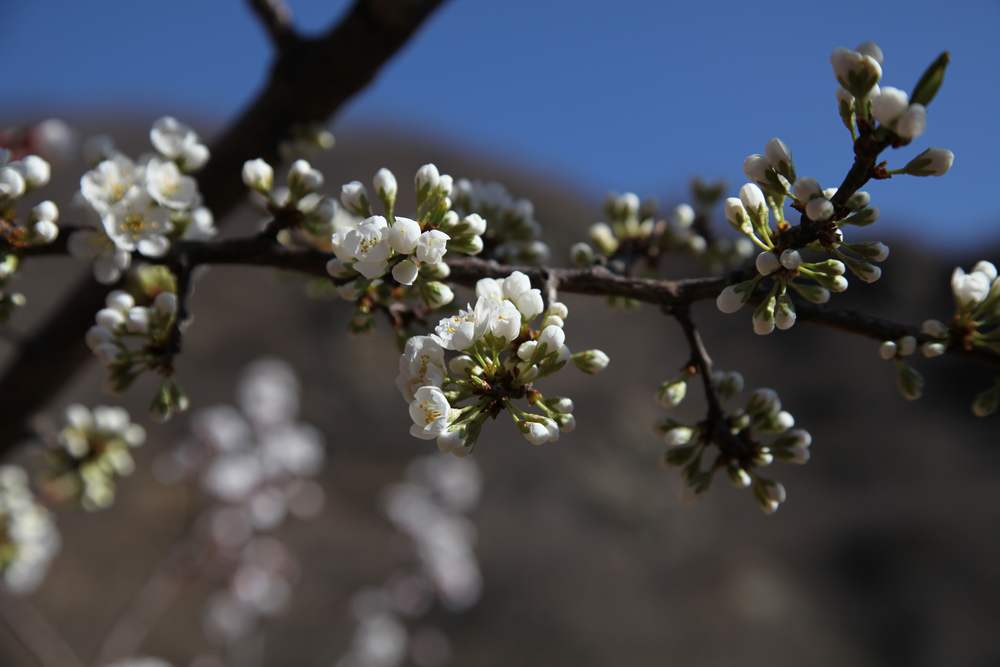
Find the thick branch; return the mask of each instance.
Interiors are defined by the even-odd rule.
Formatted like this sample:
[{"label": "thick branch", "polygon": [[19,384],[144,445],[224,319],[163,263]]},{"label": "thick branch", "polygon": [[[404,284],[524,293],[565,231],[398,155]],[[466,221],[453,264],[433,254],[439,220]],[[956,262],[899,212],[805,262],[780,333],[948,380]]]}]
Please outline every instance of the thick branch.
[{"label": "thick branch", "polygon": [[[276,160],[279,146],[297,124],[325,121],[373,80],[380,69],[406,42],[444,0],[357,0],[341,22],[326,34],[314,39],[300,41],[279,53],[266,86],[211,147],[212,158],[199,178],[200,189],[219,222],[246,197],[240,174],[243,161],[258,157]],[[66,295],[51,317],[29,339],[0,379],[0,453],[9,449],[26,433],[25,425],[34,413],[55,397],[62,386],[92,356],[81,341],[97,310],[103,305],[105,290],[88,277]]]}]

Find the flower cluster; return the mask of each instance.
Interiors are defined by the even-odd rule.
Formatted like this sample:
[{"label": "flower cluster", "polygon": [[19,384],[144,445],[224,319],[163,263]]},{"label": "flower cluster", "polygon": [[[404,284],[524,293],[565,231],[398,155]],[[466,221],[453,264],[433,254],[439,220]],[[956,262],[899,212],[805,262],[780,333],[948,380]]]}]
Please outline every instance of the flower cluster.
[{"label": "flower cluster", "polygon": [[426,617],[435,611],[436,603],[452,614],[467,611],[479,600],[482,587],[482,576],[475,553],[476,529],[467,516],[477,507],[481,486],[479,470],[471,460],[433,455],[419,458],[408,466],[405,481],[390,485],[384,492],[384,510],[396,528],[412,541],[417,557],[417,569],[396,572],[377,588],[364,588],[353,597],[351,607],[359,623],[347,652],[336,664],[341,667],[391,667],[406,664],[407,654],[416,665],[444,665],[450,653],[448,639],[440,630],[426,623]]},{"label": "flower cluster", "polygon": [[530,200],[514,198],[501,183],[464,179],[456,180],[452,194],[453,210],[460,216],[479,214],[489,221],[489,226],[482,235],[484,246],[483,254],[502,262],[513,263],[540,264],[546,262],[550,255],[549,247],[541,240],[542,226],[534,217],[534,206]]},{"label": "flower cluster", "polygon": [[32,154],[26,155],[17,160],[12,160],[10,151],[0,147],[0,322],[6,321],[14,309],[25,303],[24,295],[9,290],[9,284],[19,266],[18,250],[52,243],[60,233],[57,225],[59,210],[55,203],[48,199],[34,205],[23,219],[19,221],[17,206],[20,200],[31,192],[48,184],[51,173],[51,166],[44,158]]},{"label": "flower cluster", "polygon": [[[919,137],[926,129],[926,106],[934,97],[943,79],[944,70],[949,61],[946,53],[930,66],[916,86],[912,97],[900,89],[888,86],[879,88],[884,58],[882,50],[874,42],[866,42],[854,49],[838,48],[833,51],[830,61],[840,86],[836,94],[839,115],[855,139],[859,133],[891,138],[893,146],[903,145]],[[918,176],[943,175],[950,167],[954,156],[946,149],[928,149],[901,169],[892,173],[905,173]]]},{"label": "flower cluster", "polygon": [[317,516],[324,506],[324,489],[313,479],[321,470],[325,457],[323,438],[316,428],[299,420],[299,383],[291,367],[277,359],[260,359],[249,364],[239,384],[237,406],[222,405],[201,409],[191,419],[191,435],[155,462],[154,471],[161,481],[174,482],[197,477],[204,492],[213,500],[205,519],[211,555],[223,561],[229,575],[223,588],[209,597],[204,620],[206,634],[226,646],[246,639],[262,619],[273,616],[287,608],[298,568],[294,554],[272,534],[291,517],[306,519]]},{"label": "flower cluster", "polygon": [[[933,319],[926,320],[921,324],[919,348],[925,358],[933,358],[944,354],[952,344],[968,351],[978,347],[1000,353],[1000,279],[997,268],[993,263],[984,260],[975,264],[969,272],[958,266],[951,276],[951,287],[955,303],[955,312],[949,324]],[[898,385],[903,396],[909,400],[917,400],[922,394],[923,380],[918,371],[903,363],[902,359],[915,353],[918,343],[916,336],[905,336],[896,341],[885,341],[880,345],[879,354],[883,359],[895,361],[899,372]],[[986,416],[994,413],[1000,403],[1000,385],[995,384],[977,396],[973,403],[973,412],[978,416]]]},{"label": "flower cluster", "polygon": [[6,465],[0,467],[0,576],[6,589],[16,593],[27,593],[36,588],[44,578],[50,562],[59,549],[60,539],[54,523],[48,511],[33,498],[27,474],[19,467]]},{"label": "flower cluster", "polygon": [[[791,414],[783,410],[777,393],[770,389],[758,389],[751,393],[744,407],[717,414],[710,413],[706,419],[689,426],[672,418],[665,419],[658,427],[670,449],[664,454],[667,465],[683,467],[683,480],[693,492],[702,493],[708,489],[717,470],[724,469],[736,488],[751,488],[758,503],[765,513],[773,513],[786,498],[783,485],[760,475],[759,470],[770,465],[775,459],[788,463],[805,464],[810,458],[811,435],[806,430],[794,428],[795,421]],[[711,380],[714,392],[723,400],[732,398],[743,390],[743,378],[739,373],[713,372]],[[661,404],[669,408],[675,407],[685,398],[687,377],[682,377],[664,383],[658,394]],[[713,445],[718,451],[713,459],[706,461]]]},{"label": "flower cluster", "polygon": [[[888,258],[889,248],[881,242],[846,243],[841,225],[867,225],[877,220],[877,209],[868,207],[869,197],[865,192],[857,192],[844,204],[844,217],[826,224],[834,215],[834,206],[830,200],[836,193],[835,189],[823,190],[813,178],[797,178],[790,190],[787,185],[796,178],[791,153],[779,138],[769,141],[765,155],[751,154],[744,163],[744,171],[754,181],[743,185],[738,196],[726,199],[725,210],[728,222],[761,249],[755,260],[756,273],[753,278],[727,287],[717,298],[718,308],[725,313],[736,312],[753,297],[759,285],[769,279],[771,286],[753,313],[754,332],[767,335],[776,328],[787,329],[795,325],[796,313],[791,296],[792,291],[810,302],[822,304],[828,301],[832,292],[844,292],[849,284],[845,276],[848,271],[865,282],[876,282],[881,276],[881,270],[876,264]],[[792,206],[805,212],[809,220],[826,225],[808,247],[826,253],[828,258],[809,262],[791,243],[794,239],[790,223],[786,220],[783,205],[786,196],[791,198]],[[771,224],[771,212],[776,217],[776,227]]]},{"label": "flower cluster", "polygon": [[47,464],[43,476],[42,488],[59,502],[70,500],[80,503],[86,510],[106,509],[114,501],[117,479],[132,474],[135,464],[130,450],[145,443],[146,433],[142,426],[132,422],[127,411],[120,407],[100,406],[91,409],[75,403],[65,410],[65,426],[52,439],[46,453]]},{"label": "flower cluster", "polygon": [[131,293],[121,290],[114,290],[107,295],[105,307],[96,313],[95,323],[86,334],[87,345],[108,371],[110,389],[115,392],[125,391],[144,370],[153,370],[164,378],[151,406],[152,414],[161,419],[168,419],[174,412],[186,410],[189,401],[173,379],[173,356],[176,351],[176,337],[185,323],[178,321],[178,301],[172,279],[168,272],[150,271],[160,279],[142,294],[140,304]]},{"label": "flower cluster", "polygon": [[[888,246],[879,242],[847,243],[844,236],[845,225],[868,226],[878,219],[878,209],[870,206],[870,195],[856,190],[838,198],[838,188],[822,188],[816,179],[798,175],[789,148],[777,137],[767,143],[764,154],[752,154],[745,159],[743,169],[750,182],[741,187],[739,196],[726,199],[726,217],[730,224],[760,248],[754,278],[727,287],[716,300],[721,312],[734,313],[755,296],[761,297],[752,317],[755,333],[766,334],[795,325],[796,314],[791,292],[813,303],[826,303],[832,293],[847,289],[846,271],[869,284],[881,278],[879,263],[888,258]],[[926,105],[939,87],[947,59],[936,61],[917,85],[913,102],[903,92],[893,88],[880,89],[882,52],[874,43],[866,43],[854,51],[839,48],[832,56],[833,67],[843,88],[839,93],[842,115],[854,134],[855,122],[863,137],[899,148],[923,132]],[[943,175],[953,163],[953,153],[944,149],[927,149],[901,169],[889,171],[882,166],[875,167],[874,178],[888,178],[894,174]],[[803,216],[801,224],[795,227],[785,218],[785,200]],[[827,256],[824,260],[809,261],[799,252],[804,249],[819,251]],[[767,277],[771,288],[761,295],[755,293]],[[773,213],[776,224],[773,228],[770,217]],[[880,123],[875,127],[872,117]]]},{"label": "flower cluster", "polygon": [[668,252],[687,254],[716,269],[726,268],[740,263],[751,255],[753,245],[746,239],[733,240],[726,238],[708,239],[701,234],[695,220],[707,220],[710,210],[719,200],[722,187],[697,180],[691,185],[695,205],[680,203],[665,216],[658,213],[656,200],[641,201],[635,193],[611,194],[605,202],[605,213],[610,223],[600,222],[591,226],[589,231],[590,243],[575,243],[570,250],[571,260],[584,269],[599,263],[618,273],[628,273],[641,262],[649,269],[655,268],[661,256]]},{"label": "flower cluster", "polygon": [[[546,398],[532,383],[561,369],[571,359],[583,372],[594,373],[604,369],[610,360],[601,350],[589,350],[573,354],[565,344],[564,322],[569,312],[564,304],[554,301],[546,310],[539,290],[531,288],[529,277],[519,271],[503,279],[484,278],[476,284],[477,302],[440,321],[433,335],[410,337],[400,359],[397,388],[408,403],[412,420],[411,435],[421,439],[436,439],[440,450],[464,455],[473,449],[485,420],[506,410],[529,443],[539,445],[557,440],[561,431],[570,432],[575,426],[572,400],[561,397]],[[514,401],[524,398],[535,411],[521,409]],[[531,321],[541,317],[539,329],[532,328]],[[449,360],[445,360],[445,351],[458,353]]]},{"label": "flower cluster", "polygon": [[415,218],[395,216],[395,207],[398,188],[395,176],[387,168],[380,169],[374,177],[373,187],[384,208],[384,216],[374,214],[366,188],[357,180],[342,186],[341,202],[351,212],[363,218],[356,228],[334,233],[331,245],[336,256],[328,265],[328,272],[335,278],[344,282],[340,290],[343,297],[352,301],[373,290],[392,287],[383,280],[388,273],[396,285],[412,288],[428,307],[437,308],[452,302],[453,294],[448,286],[438,281],[451,272],[443,260],[447,252],[475,255],[483,249],[482,235],[486,230],[486,221],[474,212],[461,218],[452,208],[453,178],[441,174],[433,164],[426,164],[417,171],[414,182],[417,208]]},{"label": "flower cluster", "polygon": [[157,464],[162,478],[169,480],[183,478],[203,468],[201,483],[208,494],[225,505],[222,511],[229,526],[245,526],[249,532],[275,529],[290,515],[307,517],[316,514],[323,501],[323,491],[312,479],[321,469],[325,458],[323,438],[316,428],[297,419],[299,404],[299,384],[292,370],[286,363],[273,359],[259,359],[248,366],[239,387],[239,409],[226,405],[203,408],[192,417],[192,437]]},{"label": "flower cluster", "polygon": [[192,129],[170,116],[155,121],[150,133],[151,142],[157,152],[135,161],[115,149],[109,140],[91,147],[100,161],[81,178],[78,200],[92,223],[92,228],[77,231],[69,239],[69,251],[73,256],[93,261],[94,277],[103,284],[114,284],[130,265],[133,253],[149,258],[162,257],[167,253],[173,240],[210,238],[216,232],[211,212],[202,205],[197,183],[189,174],[201,168],[208,160],[208,150]]}]

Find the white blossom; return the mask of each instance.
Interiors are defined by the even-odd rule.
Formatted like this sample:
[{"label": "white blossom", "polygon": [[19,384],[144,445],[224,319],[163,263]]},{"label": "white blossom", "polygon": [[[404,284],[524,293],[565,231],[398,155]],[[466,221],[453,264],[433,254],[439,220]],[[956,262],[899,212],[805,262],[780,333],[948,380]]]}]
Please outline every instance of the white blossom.
[{"label": "white blossom", "polygon": [[420,225],[415,221],[411,219],[403,217],[396,217],[389,231],[389,241],[392,248],[395,252],[406,255],[412,254],[415,250],[421,233]]},{"label": "white blossom", "polygon": [[154,201],[144,190],[134,189],[123,199],[113,204],[103,216],[102,221],[105,232],[120,249],[132,252],[137,250],[147,256],[156,257],[164,255],[169,247],[169,241],[165,235],[173,229],[168,211],[155,205]]},{"label": "white blossom", "polygon": [[926,110],[924,106],[919,104],[912,104],[908,108],[899,118],[896,122],[894,130],[901,138],[912,140],[918,137],[924,132],[926,125]]},{"label": "white blossom", "polygon": [[905,91],[892,87],[882,87],[878,95],[871,97],[872,114],[877,121],[888,128],[909,108],[909,96]]},{"label": "white blossom", "polygon": [[191,128],[172,117],[167,116],[159,119],[154,123],[150,132],[150,139],[155,149],[162,155],[169,160],[177,162],[187,171],[200,169],[208,160],[209,152],[206,146],[201,143],[199,137]]},{"label": "white blossom", "polygon": [[447,427],[451,407],[443,392],[439,388],[432,386],[422,386],[415,391],[413,400],[410,404],[409,413],[414,423],[410,429],[411,436],[427,440],[436,438],[443,433]]},{"label": "white blossom", "polygon": [[422,263],[436,264],[442,260],[447,250],[447,243],[450,238],[447,234],[439,230],[429,230],[422,233],[417,240],[416,245],[416,259]]},{"label": "white blossom", "polygon": [[990,292],[991,282],[987,274],[976,271],[967,274],[960,266],[953,271],[951,282],[952,290],[956,300],[962,308],[970,308],[984,301]]},{"label": "white blossom", "polygon": [[174,162],[152,158],[145,166],[145,186],[150,195],[161,205],[170,209],[181,210],[192,208],[198,204],[200,198],[195,180],[182,174]]},{"label": "white blossom", "polygon": [[391,273],[394,280],[400,284],[408,286],[413,284],[417,277],[420,268],[411,260],[407,259],[397,263],[393,267]]}]

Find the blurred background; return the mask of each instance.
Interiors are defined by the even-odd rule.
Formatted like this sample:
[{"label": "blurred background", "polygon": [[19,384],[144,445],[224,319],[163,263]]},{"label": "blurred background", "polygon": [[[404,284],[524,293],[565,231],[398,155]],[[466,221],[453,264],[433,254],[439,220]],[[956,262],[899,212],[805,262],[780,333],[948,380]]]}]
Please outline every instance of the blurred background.
[{"label": "blurred background", "polygon": [[[349,665],[360,631],[384,665],[727,665],[1000,665],[995,629],[1000,615],[1000,459],[995,422],[971,417],[968,404],[990,375],[946,359],[917,363],[929,382],[922,402],[899,399],[891,365],[878,359],[876,342],[803,325],[769,338],[752,336],[748,316],[720,317],[711,302],[693,310],[719,367],[743,371],[748,387],[773,386],[814,441],[812,461],[805,467],[780,466],[790,499],[774,517],[763,517],[749,496],[720,483],[696,502],[684,496],[676,471],[661,469],[654,389],[688,359],[677,325],[649,307],[623,315],[600,301],[567,295],[571,344],[607,350],[613,363],[599,378],[558,375],[550,385],[575,399],[578,430],[552,447],[532,448],[502,419],[485,433],[464,479],[482,481],[478,501],[463,506],[459,543],[472,547],[482,582],[471,605],[436,604],[405,617],[407,643],[379,610],[399,604],[400,576],[422,568],[427,551],[387,513],[387,488],[415,475],[411,462],[433,446],[408,437],[406,408],[392,385],[397,357],[389,330],[349,336],[344,303],[306,298],[303,280],[248,268],[216,268],[199,283],[179,372],[195,407],[235,402],[246,364],[263,355],[285,359],[302,385],[300,419],[322,432],[326,464],[315,474],[326,501],[319,516],[288,520],[271,532],[296,563],[289,599],[280,614],[259,619],[228,651],[231,665]],[[632,190],[670,205],[683,200],[691,177],[723,178],[736,190],[743,157],[778,135],[793,149],[799,171],[836,186],[851,161],[850,139],[837,118],[828,56],[833,47],[875,39],[885,51],[884,82],[907,90],[941,49],[952,53],[952,65],[918,145],[887,154],[895,167],[930,144],[951,148],[958,158],[944,179],[895,179],[868,187],[883,218],[863,236],[892,246],[884,277],[875,287],[856,282],[836,303],[908,322],[948,316],[950,269],[999,256],[992,193],[1000,137],[995,131],[997,43],[991,39],[1000,6],[841,2],[827,9],[718,3],[487,2],[455,0],[445,6],[333,125],[338,145],[317,162],[330,189],[387,165],[405,185],[418,165],[431,161],[452,175],[496,180],[534,203],[557,264],[600,216],[600,201],[608,190]],[[85,136],[110,132],[131,155],[146,149],[150,122],[168,113],[194,124],[208,139],[250,98],[267,73],[268,44],[242,2],[212,3],[37,2],[0,4],[7,29],[0,51],[5,88],[4,126],[59,115]],[[138,383],[122,401],[149,429],[149,439],[110,512],[59,511],[63,547],[42,587],[27,602],[2,601],[18,614],[30,603],[88,663],[190,529],[213,508],[196,477],[166,484],[163,459],[191,437],[192,415],[156,427],[143,414],[153,385]],[[167,604],[138,648],[181,665],[218,666],[220,611],[211,604],[238,566],[181,569]],[[29,332],[84,270],[69,260],[32,261],[19,286],[30,299],[14,327]],[[53,415],[70,402],[111,402],[95,365],[52,399]],[[308,32],[326,28],[347,3],[291,0],[298,26]],[[77,163],[55,171],[52,193],[68,202],[83,167]],[[34,664],[9,629],[0,629],[2,664]],[[258,216],[246,206],[225,229],[228,236],[253,230]],[[698,275],[700,268],[680,260],[666,268],[671,276]],[[694,418],[704,409],[696,396],[683,411]],[[20,456],[29,468],[39,463],[30,448]]]}]

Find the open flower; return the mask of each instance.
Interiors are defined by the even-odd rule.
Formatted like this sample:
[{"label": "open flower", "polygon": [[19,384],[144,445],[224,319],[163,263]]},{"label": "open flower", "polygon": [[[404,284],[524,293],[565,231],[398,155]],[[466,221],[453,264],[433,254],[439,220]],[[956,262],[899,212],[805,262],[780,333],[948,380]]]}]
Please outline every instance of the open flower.
[{"label": "open flower", "polygon": [[176,163],[152,158],[146,166],[145,173],[145,185],[152,198],[161,205],[171,209],[182,210],[191,208],[198,205],[199,197],[197,185],[194,179],[181,173]]},{"label": "open flower", "polygon": [[409,408],[410,416],[414,423],[410,429],[411,435],[418,438],[428,440],[436,438],[446,430],[451,407],[443,392],[436,386],[425,386],[417,389]]},{"label": "open flower", "polygon": [[169,241],[165,235],[173,229],[168,211],[156,205],[150,196],[144,190],[134,190],[125,198],[113,205],[103,217],[102,222],[105,231],[118,248],[131,252],[138,250],[142,254],[153,257],[163,256],[169,247]]}]

